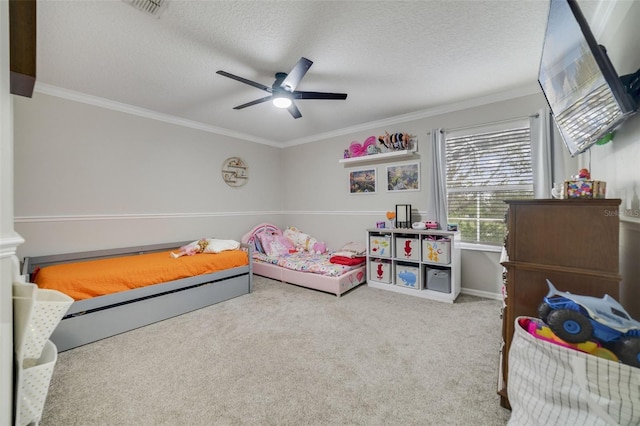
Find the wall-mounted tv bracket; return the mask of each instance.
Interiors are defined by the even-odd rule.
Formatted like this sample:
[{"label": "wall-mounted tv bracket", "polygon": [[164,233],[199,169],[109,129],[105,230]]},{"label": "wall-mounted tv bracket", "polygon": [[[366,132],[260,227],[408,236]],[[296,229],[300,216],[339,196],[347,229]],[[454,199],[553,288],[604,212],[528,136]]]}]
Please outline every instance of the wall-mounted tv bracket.
[{"label": "wall-mounted tv bracket", "polygon": [[621,81],[626,91],[631,97],[636,104],[636,105],[640,104],[640,68],[634,73],[625,75],[620,77],[620,81]]}]

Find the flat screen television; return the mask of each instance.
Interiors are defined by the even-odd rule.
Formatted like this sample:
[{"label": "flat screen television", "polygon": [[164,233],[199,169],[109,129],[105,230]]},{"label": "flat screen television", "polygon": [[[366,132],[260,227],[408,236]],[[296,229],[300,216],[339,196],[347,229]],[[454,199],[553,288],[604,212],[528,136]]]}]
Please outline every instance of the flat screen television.
[{"label": "flat screen television", "polygon": [[572,156],[582,153],[612,131],[637,110],[636,100],[629,93],[610,61],[604,47],[597,44],[588,24],[575,0],[551,0],[538,77],[538,81],[550,107],[557,126],[565,144]]}]

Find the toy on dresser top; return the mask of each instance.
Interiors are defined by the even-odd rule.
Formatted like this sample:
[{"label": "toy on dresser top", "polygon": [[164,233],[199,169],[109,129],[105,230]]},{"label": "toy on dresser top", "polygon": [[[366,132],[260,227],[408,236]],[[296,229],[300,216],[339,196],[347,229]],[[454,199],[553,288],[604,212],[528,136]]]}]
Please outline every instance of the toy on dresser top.
[{"label": "toy on dresser top", "polygon": [[[577,175],[573,176],[571,180],[566,180],[564,183],[564,187],[562,191],[562,198],[605,198],[606,192],[606,181],[591,180],[591,176],[589,170],[585,168],[581,169]],[[555,198],[557,194],[552,192]]]}]

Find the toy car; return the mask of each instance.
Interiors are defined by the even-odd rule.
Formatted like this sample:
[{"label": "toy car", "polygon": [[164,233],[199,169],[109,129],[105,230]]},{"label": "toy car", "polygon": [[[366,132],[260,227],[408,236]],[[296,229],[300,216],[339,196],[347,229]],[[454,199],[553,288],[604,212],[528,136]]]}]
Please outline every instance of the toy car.
[{"label": "toy car", "polygon": [[594,339],[609,347],[619,358],[623,363],[636,367],[640,367],[640,322],[633,319],[617,301],[608,295],[601,298],[577,295],[566,292],[558,291],[551,282],[547,279],[549,291],[538,311],[540,317],[559,338],[570,343],[579,343]]}]

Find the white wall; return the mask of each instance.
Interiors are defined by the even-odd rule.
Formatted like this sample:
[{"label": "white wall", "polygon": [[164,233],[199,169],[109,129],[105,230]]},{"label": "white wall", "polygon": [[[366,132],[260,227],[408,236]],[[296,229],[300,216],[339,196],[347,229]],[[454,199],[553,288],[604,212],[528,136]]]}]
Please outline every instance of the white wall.
[{"label": "white wall", "polygon": [[[622,198],[621,211],[621,270],[623,277],[620,301],[634,318],[640,319],[640,266],[638,260],[640,256],[640,175],[637,168],[640,163],[640,114],[636,114],[626,121],[617,131],[613,142],[603,146],[594,146],[591,150],[591,159],[588,152],[581,155],[581,162],[588,167],[590,162],[592,179],[607,181],[607,198]],[[613,9],[608,24],[597,37],[600,44],[606,46],[609,57],[619,75],[632,73],[640,69],[640,27],[640,2],[619,1]]]},{"label": "white wall", "polygon": [[[529,116],[546,106],[546,101],[541,93],[506,100],[489,102],[483,105],[459,109],[384,127],[373,128],[343,136],[333,137],[312,143],[293,146],[284,149],[282,156],[283,171],[282,186],[284,190],[283,209],[288,213],[285,219],[287,225],[298,227],[306,232],[325,240],[329,247],[336,248],[349,241],[365,241],[366,229],[375,227],[375,221],[385,220],[385,211],[395,210],[395,204],[411,204],[417,219],[428,220],[433,218],[433,203],[428,187],[431,172],[430,165],[429,133],[432,128],[452,129]],[[409,133],[418,137],[418,153],[411,160],[389,161],[370,163],[338,163],[353,140],[362,143],[367,137],[383,135],[385,131]],[[500,253],[470,250],[462,250],[462,291],[478,294],[499,296],[501,292],[501,268],[498,262]],[[384,177],[387,165],[420,162],[421,178],[421,191],[386,192]],[[377,169],[378,189],[376,194],[350,195],[348,191],[348,172],[364,167]],[[560,158],[559,162],[564,166],[564,159]]]},{"label": "white wall", "polygon": [[[191,240],[207,236],[238,239],[253,225],[266,219],[277,222],[281,211],[281,202],[277,189],[280,177],[280,149],[210,133],[43,94],[35,92],[33,99],[15,98],[15,227],[27,241],[19,250],[19,255],[39,255],[175,241]],[[249,182],[243,187],[233,188],[226,185],[220,176],[223,160],[232,156],[241,156],[249,164]]]}]

